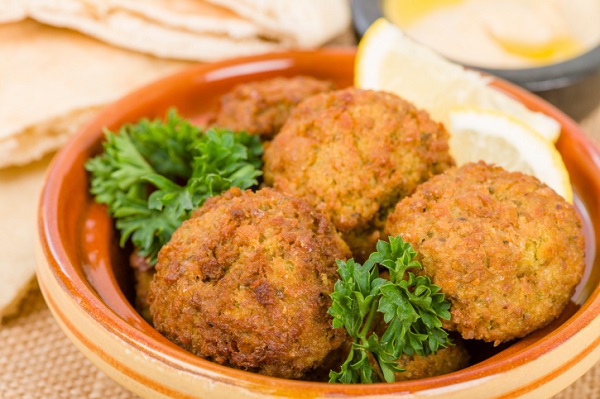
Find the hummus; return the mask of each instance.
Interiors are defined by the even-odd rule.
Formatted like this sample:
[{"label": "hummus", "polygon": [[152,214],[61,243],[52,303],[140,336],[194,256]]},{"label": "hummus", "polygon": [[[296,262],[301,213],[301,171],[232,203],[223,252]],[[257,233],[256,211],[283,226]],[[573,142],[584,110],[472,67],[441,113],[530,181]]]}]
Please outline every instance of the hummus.
[{"label": "hummus", "polygon": [[587,51],[600,43],[600,1],[596,0],[384,0],[382,4],[384,15],[402,28],[408,35],[453,60],[475,66],[495,68],[528,68],[563,61]]}]

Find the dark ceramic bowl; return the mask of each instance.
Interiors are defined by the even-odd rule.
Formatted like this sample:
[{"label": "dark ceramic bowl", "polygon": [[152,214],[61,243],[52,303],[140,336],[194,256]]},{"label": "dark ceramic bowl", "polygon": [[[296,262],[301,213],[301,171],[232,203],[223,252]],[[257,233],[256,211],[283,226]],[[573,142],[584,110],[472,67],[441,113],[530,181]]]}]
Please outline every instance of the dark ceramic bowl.
[{"label": "dark ceramic bowl", "polygon": [[[582,119],[600,103],[600,44],[583,54],[562,62],[545,66],[520,69],[507,69],[485,68],[469,65],[464,65],[470,68],[480,70],[493,75],[501,77],[537,94],[558,107],[576,120]],[[380,0],[351,0],[354,25],[356,35],[359,40],[369,26],[377,19],[383,17]]]}]

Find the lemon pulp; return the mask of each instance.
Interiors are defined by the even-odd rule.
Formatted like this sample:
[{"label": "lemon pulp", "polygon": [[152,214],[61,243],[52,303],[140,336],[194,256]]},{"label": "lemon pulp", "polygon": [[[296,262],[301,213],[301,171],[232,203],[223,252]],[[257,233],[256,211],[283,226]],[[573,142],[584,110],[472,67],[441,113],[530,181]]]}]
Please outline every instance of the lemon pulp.
[{"label": "lemon pulp", "polygon": [[568,172],[560,154],[553,144],[538,133],[516,118],[494,111],[483,110],[471,107],[454,109],[450,113],[450,122],[448,127],[451,134],[450,145],[452,154],[459,166],[469,162],[476,162],[480,160],[500,166],[510,171],[516,171],[535,176],[550,187],[569,202],[573,202],[573,195]]}]

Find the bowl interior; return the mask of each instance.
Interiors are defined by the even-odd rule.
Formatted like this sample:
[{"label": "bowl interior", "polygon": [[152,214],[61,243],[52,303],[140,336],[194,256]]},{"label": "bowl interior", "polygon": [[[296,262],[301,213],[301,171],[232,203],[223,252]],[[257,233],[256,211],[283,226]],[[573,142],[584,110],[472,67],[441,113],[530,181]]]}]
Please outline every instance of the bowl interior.
[{"label": "bowl interior", "polygon": [[[168,109],[174,107],[184,116],[200,122],[217,106],[218,97],[235,84],[278,76],[306,75],[333,80],[339,89],[353,83],[354,52],[350,50],[329,50],[325,51],[274,54],[196,67],[143,88],[108,107],[86,126],[54,159],[42,198],[41,213],[42,236],[56,261],[53,272],[97,322],[137,346],[144,348],[160,358],[163,354],[180,360],[192,374],[209,370],[224,379],[243,380],[248,384],[270,384],[284,387],[336,392],[330,384],[274,379],[220,366],[194,356],[170,342],[150,326],[132,307],[133,284],[127,258],[129,249],[118,247],[118,236],[103,206],[98,205],[88,193],[88,177],[83,166],[87,159],[102,151],[102,128],[117,130],[122,124],[146,118],[163,117]],[[565,312],[549,326],[513,343],[496,348],[482,344],[472,344],[480,355],[475,357],[476,363],[468,368],[448,375],[420,380],[386,385],[386,389],[397,389],[400,384],[403,391],[415,391],[442,386],[496,373],[535,357],[539,353],[549,350],[575,334],[582,324],[597,316],[597,307],[590,309],[590,304],[600,302],[600,259],[596,251],[600,234],[600,218],[600,156],[595,147],[574,122],[547,103],[515,86],[503,81],[495,81],[495,86],[520,100],[532,109],[550,114],[562,124],[563,130],[557,145],[570,172],[575,196],[575,206],[583,219],[586,238],[586,273]],[[346,393],[359,392],[364,387],[346,387]]]}]

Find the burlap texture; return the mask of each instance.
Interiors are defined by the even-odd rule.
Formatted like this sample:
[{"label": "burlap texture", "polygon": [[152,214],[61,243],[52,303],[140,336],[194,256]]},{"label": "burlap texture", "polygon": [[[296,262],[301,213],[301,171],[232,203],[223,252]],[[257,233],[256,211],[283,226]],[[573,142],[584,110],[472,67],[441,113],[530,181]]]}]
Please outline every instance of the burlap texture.
[{"label": "burlap texture", "polygon": [[24,302],[19,316],[5,321],[0,328],[0,399],[71,399],[75,398],[98,399],[130,399],[138,397],[114,382],[83,356],[62,331],[53,318],[39,290],[36,289],[30,293]]}]

